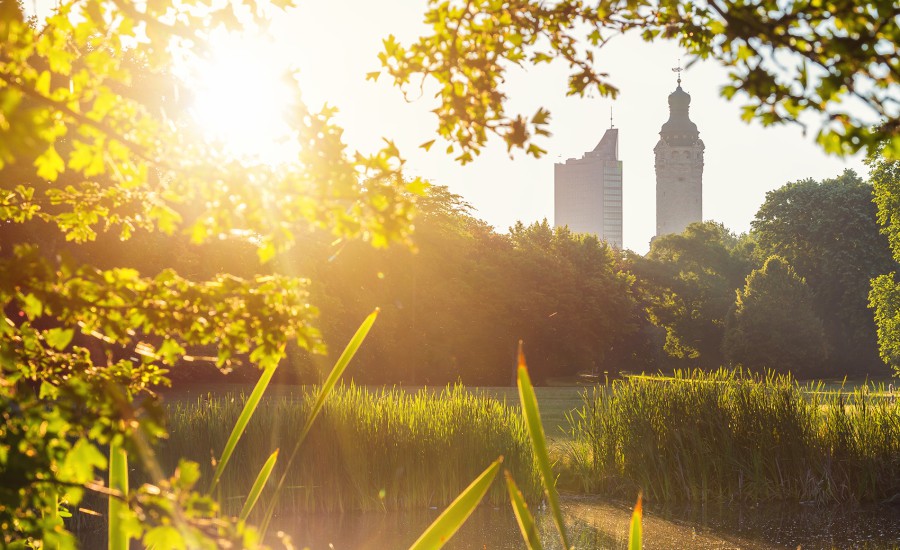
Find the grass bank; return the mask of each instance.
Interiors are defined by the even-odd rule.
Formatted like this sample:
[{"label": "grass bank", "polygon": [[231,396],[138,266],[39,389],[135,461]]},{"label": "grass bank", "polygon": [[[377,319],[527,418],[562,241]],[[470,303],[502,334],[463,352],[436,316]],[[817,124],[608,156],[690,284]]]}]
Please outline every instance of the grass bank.
[{"label": "grass bank", "polygon": [[[442,508],[450,502],[498,455],[505,455],[504,466],[511,470],[530,499],[539,499],[540,487],[526,431],[518,411],[495,399],[457,386],[437,392],[431,390],[412,393],[399,389],[370,390],[352,385],[336,388],[313,427],[291,469],[280,500],[279,513]],[[220,483],[219,501],[237,511],[261,466],[272,451],[279,447],[285,460],[293,448],[315,396],[314,387],[264,400],[254,415]],[[199,462],[205,469],[203,479],[210,479],[212,469],[210,457],[220,453],[243,406],[244,398],[241,394],[204,395],[192,401],[175,401],[168,406],[169,438],[158,453],[168,469],[176,465],[165,463],[166,458],[185,457]],[[506,489],[497,483],[488,497],[495,505],[507,501]],[[282,475],[277,465],[272,480]]]},{"label": "grass bank", "polygon": [[573,416],[572,438],[562,460],[564,479],[586,492],[631,495],[641,489],[650,500],[727,501],[789,500],[807,502],[881,501],[900,495],[900,405],[867,385],[850,391],[824,391],[821,384],[802,387],[789,377],[750,375],[736,371],[721,370],[713,373],[677,373],[672,377],[631,377],[585,394],[583,410]]}]

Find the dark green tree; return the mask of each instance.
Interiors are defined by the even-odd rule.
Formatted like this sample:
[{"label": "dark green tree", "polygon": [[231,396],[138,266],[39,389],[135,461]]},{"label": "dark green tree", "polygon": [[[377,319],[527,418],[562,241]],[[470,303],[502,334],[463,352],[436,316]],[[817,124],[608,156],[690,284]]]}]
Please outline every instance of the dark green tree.
[{"label": "dark green tree", "polygon": [[646,257],[631,257],[630,267],[637,278],[641,297],[651,322],[666,331],[665,350],[670,356],[709,368],[719,367],[723,360],[721,349],[725,317],[733,303],[735,290],[739,288],[752,267],[750,256],[752,245],[746,238],[736,236],[718,222],[693,223],[681,234],[666,235],[654,239]]},{"label": "dark green tree", "polygon": [[878,359],[875,327],[871,312],[867,306],[871,278],[892,270],[893,261],[887,239],[879,230],[873,198],[873,187],[849,169],[838,177],[819,181],[808,179],[790,183],[768,193],[752,224],[752,234],[757,242],[756,256],[760,264],[771,255],[783,256],[806,282],[812,293],[814,310],[823,321],[831,347],[829,360],[836,374],[862,374],[883,369],[883,363]]},{"label": "dark green tree", "polygon": [[321,242],[318,251],[291,252],[284,261],[304,262],[304,270],[314,275],[313,298],[321,306],[324,337],[337,340],[353,330],[359,314],[380,303],[382,316],[359,357],[368,367],[350,373],[356,380],[371,383],[441,384],[461,380],[468,384],[503,385],[512,381],[511,347],[520,337],[528,343],[531,368],[537,379],[618,368],[613,357],[636,326],[637,318],[631,290],[632,277],[623,271],[614,250],[592,236],[573,234],[565,229],[552,229],[546,221],[529,226],[519,223],[505,236],[471,215],[469,206],[442,186],[433,186],[419,200],[415,251],[401,246],[376,251],[353,242],[337,248]]},{"label": "dark green tree", "polygon": [[614,349],[638,328],[632,291],[633,277],[624,271],[615,251],[606,243],[591,235],[571,233],[567,228],[553,228],[545,221],[527,226],[520,223],[510,229],[510,235],[515,251],[508,291],[513,303],[515,330],[529,345],[529,363],[539,381],[556,376],[572,376],[580,372],[595,373],[605,369],[618,369],[611,361],[615,356]]},{"label": "dark green tree", "polygon": [[755,270],[747,277],[745,286],[740,290],[726,321],[723,349],[727,361],[754,370],[770,369],[782,373],[790,372],[797,378],[817,378],[823,375],[823,362],[827,355],[826,338],[821,319],[815,314],[811,292],[803,280],[783,258],[771,256],[765,262],[762,268]]}]

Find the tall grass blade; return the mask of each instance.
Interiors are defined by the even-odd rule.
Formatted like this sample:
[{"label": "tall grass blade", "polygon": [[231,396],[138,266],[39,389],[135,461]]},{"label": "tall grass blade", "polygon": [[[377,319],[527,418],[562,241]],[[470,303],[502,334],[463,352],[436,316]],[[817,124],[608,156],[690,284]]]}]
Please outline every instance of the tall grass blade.
[{"label": "tall grass blade", "polygon": [[261,469],[254,483],[242,509],[239,516],[240,520],[246,520],[254,507],[264,487],[267,482],[276,463],[279,451],[277,448],[270,456]]},{"label": "tall grass blade", "polygon": [[628,546],[629,550],[642,550],[642,496],[639,492],[637,501],[631,518],[629,532],[629,541]]},{"label": "tall grass blade", "polygon": [[[62,523],[59,512],[59,494],[57,488],[52,488],[47,490],[51,505],[42,511],[42,516],[46,519],[50,519],[56,529]],[[41,548],[51,550],[57,550],[59,547],[55,538],[47,537],[45,531],[45,535]]]},{"label": "tall grass blade", "polygon": [[[108,509],[108,550],[129,550],[129,540],[128,533],[123,524],[121,518],[122,513],[127,505],[121,499],[110,497]],[[115,443],[110,443],[109,484],[111,489],[121,492],[123,497],[128,495],[128,464],[126,451]]]},{"label": "tall grass blade", "polygon": [[261,535],[264,537],[274,512],[278,498],[288,475],[292,464],[299,450],[313,423],[320,412],[326,399],[331,392],[370,331],[381,309],[377,308],[367,316],[347,345],[327,378],[320,389],[316,399],[299,437],[285,466],[284,471],[279,481],[267,510],[264,520],[260,528]]},{"label": "tall grass blade", "polygon": [[526,546],[527,550],[542,550],[542,547],[534,519],[526,503],[522,494],[509,471],[504,471],[505,475],[506,483],[510,498],[510,501]]},{"label": "tall grass blade", "polygon": [[410,548],[410,550],[436,550],[444,546],[456,532],[479,504],[495,478],[503,459],[502,455],[494,462],[459,495],[429,527]]},{"label": "tall grass blade", "polygon": [[208,493],[211,494],[215,488],[230,459],[237,444],[241,438],[267,387],[277,367],[277,363],[267,366],[253,390],[246,403],[231,433],[216,467]]},{"label": "tall grass blade", "polygon": [[533,447],[538,467],[544,487],[564,549],[570,549],[567,537],[555,482],[542,425],[536,395],[529,376],[522,347],[522,343],[520,340],[518,351],[518,386],[523,415]]}]

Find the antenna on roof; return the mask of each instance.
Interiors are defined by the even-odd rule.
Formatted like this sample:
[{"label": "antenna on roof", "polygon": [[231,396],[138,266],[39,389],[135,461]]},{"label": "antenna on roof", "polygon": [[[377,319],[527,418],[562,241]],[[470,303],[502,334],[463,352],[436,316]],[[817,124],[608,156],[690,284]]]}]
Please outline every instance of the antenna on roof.
[{"label": "antenna on roof", "polygon": [[614,128],[613,119],[613,108],[611,105],[610,110],[610,129],[612,129]]}]

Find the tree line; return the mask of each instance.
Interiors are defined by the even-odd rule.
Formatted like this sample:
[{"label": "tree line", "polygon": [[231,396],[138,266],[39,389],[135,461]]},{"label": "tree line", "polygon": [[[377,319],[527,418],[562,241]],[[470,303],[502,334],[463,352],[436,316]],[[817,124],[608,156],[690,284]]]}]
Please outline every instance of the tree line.
[{"label": "tree line", "polygon": [[[345,342],[368,311],[380,306],[382,315],[350,375],[360,383],[508,385],[513,379],[513,349],[519,339],[525,341],[535,379],[543,383],[582,376],[591,379],[615,376],[622,371],[653,371],[687,367],[716,368],[724,364],[788,372],[802,378],[888,373],[880,356],[873,310],[869,308],[870,281],[895,269],[887,238],[879,229],[871,184],[849,170],[832,179],[794,181],[768,193],[747,234],[737,235],[715,221],[691,224],[683,233],[655,237],[646,256],[616,249],[592,235],[577,234],[544,221],[527,225],[520,222],[503,234],[477,218],[461,197],[436,184],[418,199],[414,248],[399,243],[379,250],[359,241],[336,239],[325,232],[313,232],[264,267],[264,272],[310,278],[310,299],[317,322],[311,350],[289,347],[288,366],[277,374],[282,382],[313,383],[334,359],[314,353],[323,349],[318,342]],[[100,267],[127,266],[152,274],[170,268],[197,279],[224,272],[251,278],[258,270],[256,245],[249,239],[227,238],[192,246],[188,236],[141,232],[126,242],[102,232],[93,242],[76,245],[59,238],[56,228],[36,221],[6,226],[3,241],[39,243],[45,253],[69,255]],[[221,370],[208,361],[188,361],[171,371],[173,380],[187,382],[219,378]],[[238,353],[232,380],[256,377],[256,370]],[[216,354],[200,346],[190,350],[197,358]]]},{"label": "tree line", "polygon": [[[322,311],[324,340],[338,342],[351,333],[362,313],[380,305],[383,317],[363,352],[362,366],[351,374],[359,381],[369,383],[440,384],[460,380],[469,384],[508,384],[512,377],[511,350],[519,338],[525,340],[535,377],[543,382],[579,376],[613,376],[619,372],[730,365],[789,372],[801,378],[880,375],[889,373],[879,353],[873,310],[869,308],[870,280],[895,269],[887,238],[879,229],[871,184],[849,170],[832,179],[794,181],[768,193],[747,234],[737,235],[715,222],[693,223],[683,233],[656,237],[646,255],[616,250],[595,237],[551,227],[546,220],[528,225],[518,223],[503,235],[475,217],[469,205],[443,187],[433,186],[419,204],[415,250],[400,246],[378,251],[362,244],[312,240],[279,261],[301,266],[316,281],[311,294]],[[305,355],[296,361],[298,382],[315,376]]]}]

